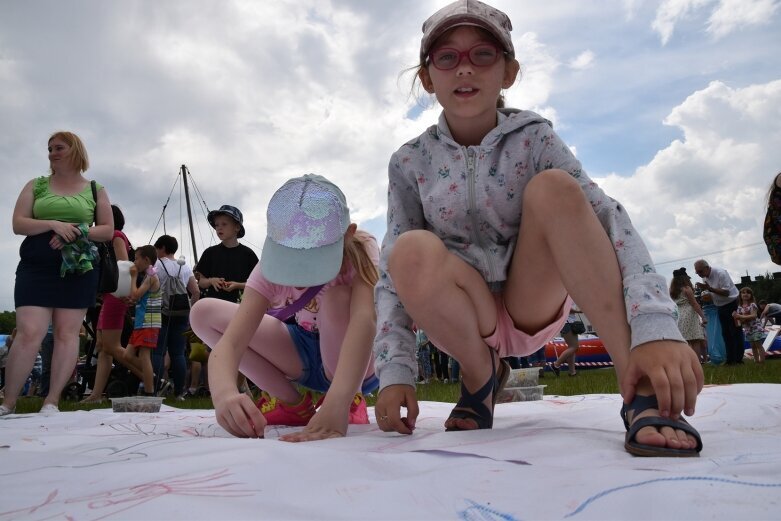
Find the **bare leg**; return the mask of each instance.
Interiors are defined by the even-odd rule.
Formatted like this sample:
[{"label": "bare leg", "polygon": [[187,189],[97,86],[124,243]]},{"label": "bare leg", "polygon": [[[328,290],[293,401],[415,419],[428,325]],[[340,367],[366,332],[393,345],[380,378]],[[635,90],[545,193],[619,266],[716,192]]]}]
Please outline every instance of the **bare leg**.
[{"label": "bare leg", "polygon": [[561,334],[569,347],[553,362],[554,367],[559,368],[564,363],[568,363],[568,370],[570,374],[575,374],[575,354],[578,349],[578,336],[571,331]]},{"label": "bare leg", "polygon": [[78,361],[79,343],[79,332],[87,309],[65,309],[59,308],[53,310],[53,317],[54,349],[52,361],[51,378],[49,393],[44,400],[43,406],[50,404],[56,406],[59,402],[61,393],[71,377]]},{"label": "bare leg", "polygon": [[754,357],[755,363],[764,363],[765,359],[765,352],[761,342],[757,341],[753,341],[755,342],[751,342],[752,349]]},{"label": "bare leg", "polygon": [[[302,374],[301,361],[285,324],[271,317],[264,317],[258,329],[253,336],[248,347],[239,365],[239,370],[264,390],[286,403],[296,403],[301,399],[298,391],[291,382]],[[193,331],[208,345],[213,348],[222,336],[239,305],[217,299],[205,299],[192,309],[190,318]]]},{"label": "bare leg", "polygon": [[153,348],[143,347],[138,348],[138,360],[143,372],[143,377],[144,389],[147,394],[154,389],[154,373],[151,358]]},{"label": "bare leg", "polygon": [[[492,373],[490,353],[483,339],[491,335],[496,327],[497,319],[494,299],[481,275],[472,267],[448,251],[441,240],[435,234],[425,231],[417,230],[404,233],[396,242],[389,259],[389,270],[399,296],[408,313],[436,346],[460,362],[463,384],[470,393],[474,393],[488,381]],[[445,424],[446,428],[471,429],[476,428],[476,423],[472,419],[449,418]]]},{"label": "bare leg", "polygon": [[[538,331],[550,323],[568,293],[594,324],[614,364],[621,389],[622,377],[629,364],[630,332],[625,309],[622,278],[613,246],[578,183],[566,172],[559,170],[549,170],[536,175],[526,186],[523,201],[523,216],[516,251],[511,264],[505,294],[507,308],[519,329],[530,333]],[[638,431],[636,439],[639,443],[680,448],[679,433],[666,426],[659,431],[651,426]],[[637,386],[637,394],[652,395],[654,391],[648,379],[644,377]],[[649,409],[636,417],[659,415],[656,409]],[[695,439],[687,435],[689,443],[694,447]]]},{"label": "bare leg", "polygon": [[[97,335],[96,351],[98,349],[98,356],[95,379],[91,395],[83,400],[83,403],[96,402],[101,400],[111,372],[113,359],[122,362],[125,360],[125,350],[121,344],[121,338],[122,330],[98,330]],[[124,365],[136,376],[143,381],[143,373],[137,366],[128,364]]]},{"label": "bare leg", "polygon": [[200,382],[200,378],[202,366],[201,362],[191,361],[191,367],[190,371],[191,373],[190,384],[189,388],[194,390],[198,389]]},{"label": "bare leg", "polygon": [[19,395],[34,364],[36,355],[39,351],[52,316],[52,309],[32,306],[24,306],[16,309],[17,334],[7,360],[5,378],[5,391],[3,405],[10,409],[14,408]]},{"label": "bare leg", "polygon": [[[135,346],[131,344],[128,344],[127,348],[124,349],[121,360],[123,364],[131,370],[134,374],[137,372],[141,375],[141,380],[144,380],[143,366],[138,357],[138,351],[145,348]],[[146,389],[146,384],[144,384],[146,392],[150,391]]]}]

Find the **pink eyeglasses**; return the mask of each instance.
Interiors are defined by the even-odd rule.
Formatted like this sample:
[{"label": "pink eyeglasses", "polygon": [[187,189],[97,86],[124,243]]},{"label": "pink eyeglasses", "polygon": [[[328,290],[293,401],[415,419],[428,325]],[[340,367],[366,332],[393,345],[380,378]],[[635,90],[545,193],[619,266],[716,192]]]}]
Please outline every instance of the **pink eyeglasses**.
[{"label": "pink eyeglasses", "polygon": [[463,52],[453,48],[439,48],[434,50],[429,53],[429,62],[436,68],[440,70],[451,70],[457,67],[465,56],[471,64],[477,67],[487,67],[495,64],[500,55],[507,54],[494,44],[490,43],[480,43]]}]

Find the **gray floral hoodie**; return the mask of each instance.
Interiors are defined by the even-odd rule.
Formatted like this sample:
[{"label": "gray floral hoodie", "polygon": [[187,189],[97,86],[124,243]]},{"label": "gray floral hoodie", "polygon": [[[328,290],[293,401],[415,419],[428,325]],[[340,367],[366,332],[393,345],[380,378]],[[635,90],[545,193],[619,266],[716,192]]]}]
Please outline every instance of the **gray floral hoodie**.
[{"label": "gray floral hoodie", "polygon": [[412,322],[401,304],[387,270],[387,260],[397,238],[407,230],[426,229],[439,236],[449,250],[477,269],[494,292],[501,291],[516,243],[521,220],[523,191],[530,178],[544,170],[554,168],[565,170],[577,179],[613,244],[622,274],[626,309],[632,335],[631,347],[659,339],[683,341],[676,324],[676,306],[669,296],[665,279],[656,273],[647,250],[622,206],[603,192],[583,171],[580,163],[553,130],[550,122],[533,112],[499,108],[497,127],[487,134],[479,146],[464,147],[453,141],[443,113],[438,124],[404,145],[391,157],[389,168],[387,231],[382,245],[379,280],[375,288],[378,330],[374,344],[376,371],[382,388],[394,384],[414,385],[417,366]]}]

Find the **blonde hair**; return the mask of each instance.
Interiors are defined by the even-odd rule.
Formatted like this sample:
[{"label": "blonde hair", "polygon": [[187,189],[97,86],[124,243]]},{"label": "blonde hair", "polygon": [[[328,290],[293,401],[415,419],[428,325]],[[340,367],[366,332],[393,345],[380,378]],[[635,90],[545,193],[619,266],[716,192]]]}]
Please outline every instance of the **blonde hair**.
[{"label": "blonde hair", "polygon": [[344,242],[344,253],[352,265],[356,270],[360,278],[371,286],[375,285],[379,278],[379,274],[377,268],[370,258],[366,249],[365,241],[354,234],[350,240]]},{"label": "blonde hair", "polygon": [[[47,142],[48,145],[53,139],[58,138],[64,141],[70,148],[70,162],[81,172],[86,172],[89,167],[89,158],[85,146],[79,137],[74,133],[66,131],[58,131],[51,135]],[[55,172],[51,171],[53,175]]]},{"label": "blonde hair", "polygon": [[[740,289],[740,294],[741,292],[746,291],[750,294],[751,298],[750,303],[752,303],[756,304],[756,300],[753,291],[750,287],[747,286]],[[741,305],[743,305],[743,300],[741,296],[739,299]]]}]

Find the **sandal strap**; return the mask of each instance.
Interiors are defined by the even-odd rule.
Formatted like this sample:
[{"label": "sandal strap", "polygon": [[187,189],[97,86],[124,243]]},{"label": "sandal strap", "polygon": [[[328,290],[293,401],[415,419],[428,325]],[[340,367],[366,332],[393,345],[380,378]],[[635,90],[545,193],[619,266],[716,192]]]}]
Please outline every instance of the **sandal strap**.
[{"label": "sandal strap", "polygon": [[[493,422],[493,407],[496,401],[496,396],[499,391],[499,387],[503,385],[506,380],[506,372],[504,366],[506,362],[500,361],[501,374],[503,381],[497,380],[497,374],[495,364],[495,354],[493,349],[489,348],[491,356],[491,363],[492,371],[491,378],[479,389],[475,393],[470,393],[463,383],[461,383],[461,395],[456,405],[449,416],[450,418],[467,419],[473,419],[477,425],[478,429],[483,429],[492,428]],[[492,403],[491,409],[483,403],[491,395]]]},{"label": "sandal strap", "polygon": [[627,442],[635,441],[635,437],[638,431],[645,427],[653,427],[657,428],[667,426],[677,430],[681,430],[693,436],[697,442],[696,452],[700,452],[703,447],[701,437],[698,431],[693,427],[682,417],[677,420],[664,417],[654,416],[650,416],[635,420],[628,431],[626,437]]},{"label": "sandal strap", "polygon": [[658,402],[655,395],[645,396],[636,394],[632,401],[628,404],[623,404],[620,413],[626,430],[630,430],[630,424],[627,413],[632,412],[632,419],[636,418],[638,414],[653,408],[658,409]]}]

